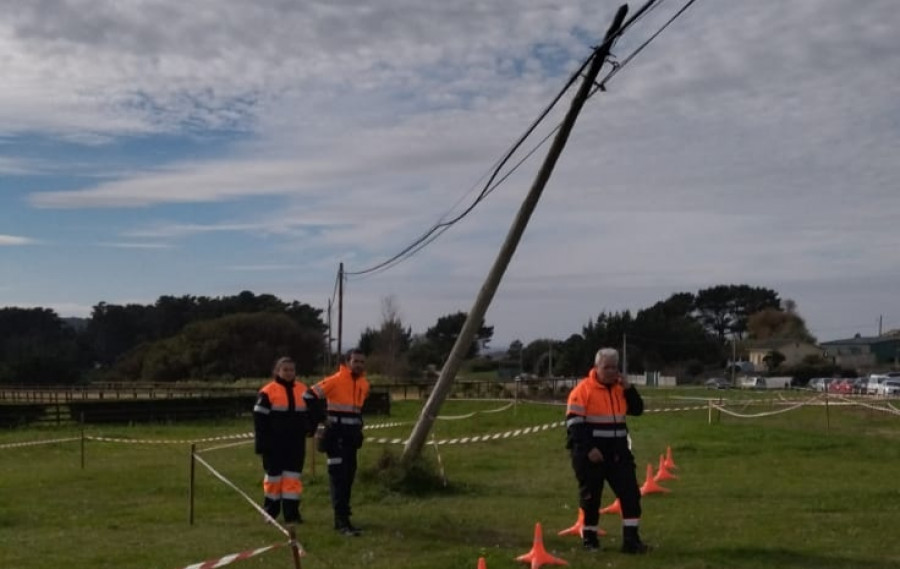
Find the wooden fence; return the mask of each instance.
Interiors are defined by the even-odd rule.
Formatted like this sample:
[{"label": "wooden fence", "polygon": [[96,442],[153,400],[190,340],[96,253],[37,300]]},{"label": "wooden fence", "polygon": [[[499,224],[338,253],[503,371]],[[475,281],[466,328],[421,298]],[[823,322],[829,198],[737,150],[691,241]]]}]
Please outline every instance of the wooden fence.
[{"label": "wooden fence", "polygon": [[[20,386],[0,385],[0,428],[24,425],[64,425],[82,422],[95,423],[174,422],[235,417],[250,413],[257,390],[252,387],[239,387],[122,382],[53,386]],[[579,379],[575,378],[546,378],[515,381],[472,381],[460,379],[453,383],[450,398],[518,398],[563,399]],[[433,383],[395,383],[376,383],[364,409],[365,414],[390,415],[391,400],[425,400],[431,393]]]},{"label": "wooden fence", "polygon": [[[0,429],[29,425],[118,424],[153,422],[171,423],[176,422],[232,418],[251,414],[257,390],[248,388],[214,388],[159,385],[104,384],[87,386],[7,387],[0,388]],[[364,414],[390,415],[391,396],[387,390],[374,387],[363,409]]]}]

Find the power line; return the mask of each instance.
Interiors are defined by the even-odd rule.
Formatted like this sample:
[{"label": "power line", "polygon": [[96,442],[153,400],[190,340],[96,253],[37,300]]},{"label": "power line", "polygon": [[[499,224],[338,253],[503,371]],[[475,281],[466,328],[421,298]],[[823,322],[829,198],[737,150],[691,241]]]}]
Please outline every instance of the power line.
[{"label": "power line", "polygon": [[589,57],[570,78],[549,104],[504,155],[497,165],[480,193],[472,203],[461,213],[449,221],[439,221],[398,253],[386,260],[371,267],[359,271],[347,272],[346,276],[360,276],[388,268],[418,252],[422,247],[418,246],[433,241],[432,236],[438,236],[445,230],[459,221],[470,213],[488,194],[492,184],[502,168],[549,113],[575,81],[590,61]]},{"label": "power line", "polygon": [[664,24],[644,42],[634,50],[620,63],[613,65],[613,69],[606,75],[602,81],[598,82],[596,90],[604,90],[606,82],[610,80],[615,75],[654,40],[670,25],[688,9],[697,0],[688,0],[684,6],[679,10]]},{"label": "power line", "polygon": [[[596,47],[592,53],[570,77],[564,86],[537,118],[503,156],[493,169],[492,174],[475,200],[462,212],[448,221],[443,218],[402,250],[388,259],[360,271],[345,272],[346,277],[358,277],[371,276],[387,270],[408,259],[429,245],[447,230],[465,217],[492,192],[504,182],[561,128],[559,123],[530,150],[506,173],[498,178],[501,170],[545,118],[590,63],[596,52]],[[621,62],[613,62],[613,68],[588,96],[593,96],[598,91],[605,90],[605,84],[690,7],[696,0],[689,1],[660,28]],[[623,35],[625,31],[664,2],[666,0],[650,0],[627,22],[621,28],[615,36],[608,41],[613,41]]]}]

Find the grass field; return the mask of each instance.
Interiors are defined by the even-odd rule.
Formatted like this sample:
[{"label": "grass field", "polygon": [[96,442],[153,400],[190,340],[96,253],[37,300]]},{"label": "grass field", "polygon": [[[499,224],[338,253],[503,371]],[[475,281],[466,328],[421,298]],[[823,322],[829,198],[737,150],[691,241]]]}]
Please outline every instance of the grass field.
[{"label": "grass field", "polygon": [[[406,437],[409,425],[368,431],[369,442],[361,452],[361,469],[354,491],[354,521],[366,530],[362,538],[344,538],[333,532],[323,455],[307,456],[301,542],[307,550],[303,568],[474,568],[479,555],[486,557],[489,569],[524,567],[513,559],[530,549],[534,522],[542,522],[546,548],[576,567],[657,567],[669,569],[732,568],[746,569],[805,568],[887,569],[900,567],[900,416],[856,406],[809,406],[780,414],[750,419],[714,413],[712,425],[705,410],[651,413],[629,420],[641,479],[646,465],[671,445],[680,479],[664,483],[673,493],[645,497],[641,535],[656,548],[648,557],[628,557],[617,552],[621,532],[618,516],[602,516],[601,525],[609,532],[599,553],[582,552],[578,538],[555,535],[576,521],[576,494],[561,427],[497,441],[437,447],[448,485],[414,482],[408,491],[398,490],[395,470],[376,471],[375,465],[401,448],[370,442],[377,437]],[[188,525],[189,445],[87,442],[82,471],[79,441],[37,446],[0,449],[0,566],[4,569],[178,569],[204,560],[284,541],[238,493],[197,464],[194,525]],[[562,407],[523,402],[509,410],[435,422],[436,439],[500,432],[562,420]],[[250,431],[250,419],[218,424],[89,428],[86,434],[137,439],[192,439]],[[201,453],[202,458],[255,500],[260,497],[261,468],[249,444]],[[229,566],[236,568],[290,568],[293,563],[284,547]],[[0,432],[0,444],[79,435],[73,430],[38,429]],[[650,408],[697,402],[672,399],[679,394],[702,398],[712,393],[704,390],[644,391]],[[499,409],[501,401],[450,401],[441,412],[443,416]],[[391,421],[413,421],[419,410],[418,402],[395,402]],[[728,407],[745,414],[779,410],[771,393],[767,404]],[[423,453],[435,472],[439,471],[435,446]],[[728,397],[757,397],[761,395],[728,393]],[[607,489],[604,505],[613,500]]]}]

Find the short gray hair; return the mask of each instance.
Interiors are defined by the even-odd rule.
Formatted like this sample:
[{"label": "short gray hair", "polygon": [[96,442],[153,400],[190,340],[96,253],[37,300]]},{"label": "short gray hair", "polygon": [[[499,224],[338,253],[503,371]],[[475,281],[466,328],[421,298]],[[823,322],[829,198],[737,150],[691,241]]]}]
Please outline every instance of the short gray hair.
[{"label": "short gray hair", "polygon": [[599,349],[596,353],[594,362],[596,366],[603,360],[613,361],[617,366],[619,362],[619,354],[617,350],[613,348],[606,347]]}]

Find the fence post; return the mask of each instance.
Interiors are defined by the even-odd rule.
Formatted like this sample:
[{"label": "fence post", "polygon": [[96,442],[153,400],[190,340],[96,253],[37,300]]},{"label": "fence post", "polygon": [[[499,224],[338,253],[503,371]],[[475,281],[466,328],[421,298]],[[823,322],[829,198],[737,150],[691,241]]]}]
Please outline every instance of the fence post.
[{"label": "fence post", "polygon": [[191,442],[190,451],[189,497],[189,525],[193,525],[194,521],[194,501],[195,479],[195,450],[196,444]]},{"label": "fence post", "polygon": [[83,412],[81,415],[81,427],[80,450],[80,462],[81,470],[84,470],[85,466],[85,442],[84,427]]}]

